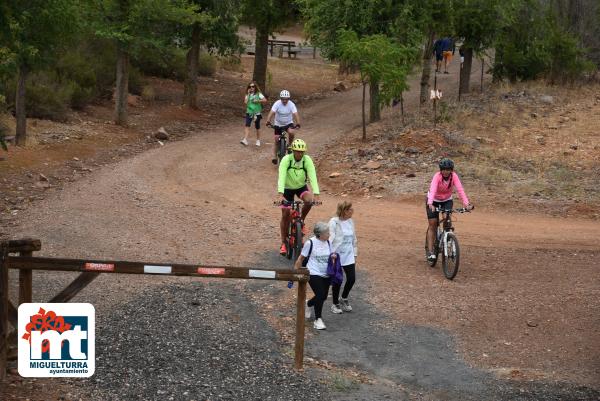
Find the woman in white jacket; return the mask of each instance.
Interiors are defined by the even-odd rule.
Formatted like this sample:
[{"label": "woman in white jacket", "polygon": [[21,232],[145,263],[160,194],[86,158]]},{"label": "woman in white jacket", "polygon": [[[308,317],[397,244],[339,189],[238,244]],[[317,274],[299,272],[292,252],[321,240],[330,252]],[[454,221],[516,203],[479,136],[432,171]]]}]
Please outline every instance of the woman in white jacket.
[{"label": "woman in white jacket", "polygon": [[353,211],[352,203],[345,201],[338,204],[336,214],[329,222],[329,227],[331,247],[332,253],[338,253],[340,256],[340,261],[346,277],[346,280],[340,301],[339,296],[341,285],[332,284],[333,304],[331,308],[333,313],[351,312],[352,308],[349,303],[348,296],[355,282],[355,263],[357,255],[357,240],[354,223],[352,219]]}]

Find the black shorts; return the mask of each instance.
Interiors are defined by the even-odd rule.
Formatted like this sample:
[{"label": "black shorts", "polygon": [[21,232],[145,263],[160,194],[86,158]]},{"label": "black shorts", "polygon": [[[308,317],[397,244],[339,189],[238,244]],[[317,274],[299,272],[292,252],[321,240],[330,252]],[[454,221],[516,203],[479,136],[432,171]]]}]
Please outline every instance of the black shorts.
[{"label": "black shorts", "polygon": [[[434,201],[432,206],[438,207],[445,210],[454,208],[453,207],[453,200],[452,199],[442,202],[438,202]],[[429,207],[426,200],[426,204],[427,218],[430,219],[438,219],[439,221],[439,212],[432,212]]]},{"label": "black shorts", "polygon": [[443,53],[437,53],[435,54],[436,60],[437,61],[442,61],[443,59]]},{"label": "black shorts", "polygon": [[307,185],[304,185],[303,187],[296,189],[284,189],[283,197],[289,202],[293,202],[294,200],[294,196],[296,196],[301,199],[303,199],[301,197],[304,193],[309,192]]},{"label": "black shorts", "polygon": [[[257,114],[253,117],[252,115],[248,114],[246,114],[245,121],[245,125],[246,127],[250,127],[253,120],[255,121],[255,127],[257,130],[260,129],[260,122],[262,118],[262,116],[261,114]],[[256,117],[255,119],[253,118]]]},{"label": "black shorts", "polygon": [[281,135],[283,131],[287,131],[289,128],[293,128],[295,124],[291,123],[284,126],[274,126],[274,133],[276,136],[280,136]]}]

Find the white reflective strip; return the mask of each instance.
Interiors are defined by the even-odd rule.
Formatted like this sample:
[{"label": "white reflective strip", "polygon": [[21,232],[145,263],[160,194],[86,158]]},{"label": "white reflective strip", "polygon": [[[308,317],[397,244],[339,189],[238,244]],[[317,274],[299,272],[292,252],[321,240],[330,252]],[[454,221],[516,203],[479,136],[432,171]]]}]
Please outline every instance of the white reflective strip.
[{"label": "white reflective strip", "polygon": [[249,270],[249,277],[262,278],[269,278],[273,279],[277,276],[275,271],[255,270]]},{"label": "white reflective strip", "polygon": [[170,274],[172,270],[172,266],[163,266],[145,265],[144,268],[144,273],[157,274]]}]

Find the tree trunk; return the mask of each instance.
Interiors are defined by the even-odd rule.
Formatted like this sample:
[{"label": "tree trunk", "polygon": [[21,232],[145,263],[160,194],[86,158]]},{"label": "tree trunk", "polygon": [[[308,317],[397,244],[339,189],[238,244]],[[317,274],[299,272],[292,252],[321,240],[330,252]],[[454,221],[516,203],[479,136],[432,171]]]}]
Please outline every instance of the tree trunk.
[{"label": "tree trunk", "polygon": [[366,82],[363,81],[362,100],[362,140],[366,142],[366,112],[365,108],[366,104]]},{"label": "tree trunk", "polygon": [[129,58],[129,54],[127,50],[119,45],[117,51],[116,85],[115,98],[115,124],[124,126],[127,125],[128,112],[127,111],[128,101],[127,103],[128,95],[128,78]]},{"label": "tree trunk", "polygon": [[401,92],[400,97],[401,116],[402,120],[402,124],[405,125],[404,110],[403,92]]},{"label": "tree trunk", "polygon": [[191,46],[186,55],[186,68],[187,74],[184,86],[184,101],[187,106],[193,109],[197,109],[197,82],[198,62],[200,46],[200,26],[196,23],[193,28],[191,39]]},{"label": "tree trunk", "polygon": [[423,62],[422,71],[420,94],[420,105],[425,104],[429,98],[429,83],[431,72],[431,56],[432,56],[435,33],[432,29],[429,34],[426,46],[424,50],[422,62]]},{"label": "tree trunk", "polygon": [[259,86],[265,94],[268,94],[268,89],[266,83],[267,64],[268,56],[268,40],[269,26],[268,23],[263,26],[256,27],[255,50],[255,55],[253,79]]},{"label": "tree trunk", "polygon": [[380,121],[381,117],[380,110],[379,90],[380,91],[379,85],[379,81],[370,81],[369,89],[370,97],[370,110],[369,121],[370,123]]},{"label": "tree trunk", "polygon": [[18,73],[17,85],[15,102],[16,122],[16,133],[15,142],[17,146],[25,146],[26,142],[26,109],[25,105],[26,97],[26,81],[28,73],[28,69],[24,66],[20,66]]},{"label": "tree trunk", "polygon": [[464,48],[464,61],[462,69],[460,71],[460,87],[459,89],[461,94],[465,94],[469,93],[470,78],[471,72],[472,63],[473,49],[471,48]]}]

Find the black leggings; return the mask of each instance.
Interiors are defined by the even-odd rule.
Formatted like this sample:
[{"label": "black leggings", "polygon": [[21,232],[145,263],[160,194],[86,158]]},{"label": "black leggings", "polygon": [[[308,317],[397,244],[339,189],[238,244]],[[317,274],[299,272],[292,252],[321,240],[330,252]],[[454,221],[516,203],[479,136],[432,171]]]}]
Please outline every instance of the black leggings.
[{"label": "black leggings", "polygon": [[[355,264],[352,264],[344,266],[343,267],[346,277],[346,281],[342,295],[342,298],[346,299],[355,282]],[[337,305],[339,304],[339,293],[341,288],[341,284],[332,284],[333,303]]]},{"label": "black leggings", "polygon": [[323,305],[328,295],[330,283],[330,277],[323,277],[316,275],[310,275],[309,284],[311,288],[316,295],[308,301],[307,305],[310,307],[314,306],[315,314],[315,320],[321,318]]}]

